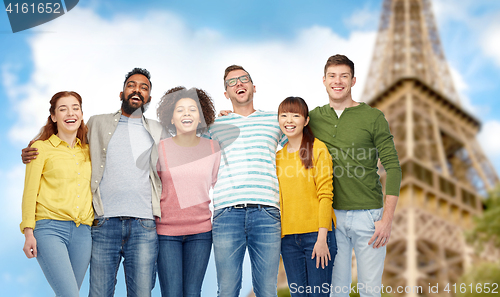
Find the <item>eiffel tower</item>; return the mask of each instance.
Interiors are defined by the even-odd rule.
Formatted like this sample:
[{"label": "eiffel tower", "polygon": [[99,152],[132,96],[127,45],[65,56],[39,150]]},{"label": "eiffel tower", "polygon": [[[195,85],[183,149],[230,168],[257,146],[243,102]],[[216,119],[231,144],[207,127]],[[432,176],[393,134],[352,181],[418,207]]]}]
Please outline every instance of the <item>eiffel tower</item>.
[{"label": "eiffel tower", "polygon": [[[475,259],[474,252],[465,242],[463,232],[472,226],[474,216],[481,214],[483,209],[482,196],[500,180],[476,139],[481,123],[461,106],[459,96],[454,86],[441,44],[431,7],[430,0],[384,0],[377,39],[369,73],[362,100],[383,111],[390,125],[402,167],[403,177],[398,205],[394,219],[392,234],[387,250],[383,280],[384,286],[390,286],[394,291],[399,285],[407,290],[401,294],[390,294],[394,296],[451,296],[443,290],[447,284],[458,284],[459,278]],[[500,259],[498,251],[492,249],[483,251],[481,258],[491,260]],[[439,284],[439,293],[429,293],[429,287]],[[381,179],[386,178],[381,168]]]}]

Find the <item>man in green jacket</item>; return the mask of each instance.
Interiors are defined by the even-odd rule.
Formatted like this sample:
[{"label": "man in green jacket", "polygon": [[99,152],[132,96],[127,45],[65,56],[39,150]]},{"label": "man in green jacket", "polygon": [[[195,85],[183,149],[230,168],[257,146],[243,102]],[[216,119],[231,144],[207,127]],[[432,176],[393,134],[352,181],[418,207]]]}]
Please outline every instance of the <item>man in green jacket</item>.
[{"label": "man in green jacket", "polygon": [[[390,236],[393,217],[399,194],[401,178],[401,170],[392,135],[387,121],[382,112],[363,103],[355,102],[352,98],[351,89],[355,84],[354,63],[344,55],[335,55],[328,59],[324,69],[323,82],[329,96],[329,104],[316,108],[310,112],[310,126],[315,136],[326,144],[332,157],[334,166],[334,193],[333,206],[337,220],[336,233],[338,251],[334,263],[331,291],[331,296],[349,296],[351,279],[351,269],[352,249],[354,249],[357,261],[358,282],[356,291],[362,296],[380,296],[382,289],[381,283],[387,244]],[[384,206],[384,196],[379,178],[377,164],[379,157],[387,174],[386,183],[386,197]]]}]

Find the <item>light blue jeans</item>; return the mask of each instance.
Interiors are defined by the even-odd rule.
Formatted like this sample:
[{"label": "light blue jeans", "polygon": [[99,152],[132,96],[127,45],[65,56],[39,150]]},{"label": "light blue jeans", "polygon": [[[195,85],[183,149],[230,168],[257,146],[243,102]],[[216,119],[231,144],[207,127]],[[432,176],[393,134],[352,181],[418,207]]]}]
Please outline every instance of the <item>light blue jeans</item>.
[{"label": "light blue jeans", "polygon": [[335,209],[335,214],[337,222],[336,234],[337,246],[337,254],[335,259],[332,277],[332,284],[331,297],[348,297],[350,292],[352,259],[352,251],[354,248],[357,264],[357,269],[358,279],[357,290],[361,297],[370,296],[381,296],[382,277],[386,252],[386,247],[377,248],[373,248],[373,244],[368,246],[368,242],[373,235],[375,230],[374,222],[378,221],[382,218],[383,208],[378,209],[360,210],[339,210]]},{"label": "light blue jeans", "polygon": [[252,279],[254,292],[257,297],[277,297],[277,279],[280,257],[281,235],[280,212],[276,207],[260,206],[259,207],[243,208],[228,207],[214,211],[212,235],[217,276],[219,297],[235,297],[240,295],[242,277],[242,268],[245,252],[247,247],[251,263]]},{"label": "light blue jeans", "polygon": [[150,296],[156,280],[156,262],[158,254],[158,239],[156,231],[156,224],[154,220],[146,219],[123,217],[115,217],[111,218],[99,218],[92,228],[92,252],[90,266],[90,284],[89,297],[113,297],[115,288],[117,273],[122,257],[125,276],[125,281],[127,288],[127,296],[132,297],[145,297]]},{"label": "light blue jeans", "polygon": [[34,231],[34,236],[37,242],[37,260],[47,280],[57,296],[70,297],[78,297],[80,288],[89,264],[91,252],[91,239],[90,226],[81,224],[77,227],[73,221],[62,221],[45,219],[37,221]]}]

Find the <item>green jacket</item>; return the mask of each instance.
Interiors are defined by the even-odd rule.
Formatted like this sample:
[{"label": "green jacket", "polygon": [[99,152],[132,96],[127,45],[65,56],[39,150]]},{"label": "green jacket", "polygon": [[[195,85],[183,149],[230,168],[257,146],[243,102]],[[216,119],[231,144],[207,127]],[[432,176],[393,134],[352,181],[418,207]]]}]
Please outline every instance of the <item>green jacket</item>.
[{"label": "green jacket", "polygon": [[333,183],[334,189],[333,208],[344,210],[375,209],[383,207],[383,199],[382,186],[379,179],[377,163],[379,158],[387,173],[386,184],[386,194],[398,196],[401,182],[401,170],[392,135],[389,129],[389,125],[382,112],[364,103],[345,109],[339,118],[334,110],[328,104],[314,109],[310,113],[310,126],[315,136],[326,144],[332,157],[334,173]]}]

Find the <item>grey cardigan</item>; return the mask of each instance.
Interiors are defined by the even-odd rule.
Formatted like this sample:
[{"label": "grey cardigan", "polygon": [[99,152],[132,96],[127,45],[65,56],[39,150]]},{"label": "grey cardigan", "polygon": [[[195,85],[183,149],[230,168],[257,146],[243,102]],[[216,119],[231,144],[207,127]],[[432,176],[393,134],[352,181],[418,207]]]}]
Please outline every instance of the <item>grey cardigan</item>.
[{"label": "grey cardigan", "polygon": [[[104,216],[103,205],[100,194],[99,185],[103,175],[106,161],[107,148],[111,138],[117,126],[122,113],[120,110],[114,113],[91,116],[87,124],[88,128],[88,139],[90,150],[90,154],[92,166],[92,174],[91,187],[93,198],[93,204],[96,217]],[[145,128],[154,140],[154,144],[151,151],[150,162],[150,179],[152,190],[152,203],[153,215],[161,218],[160,200],[161,196],[161,182],[156,168],[158,159],[158,144],[162,137],[163,130],[161,124],[155,120],[147,119],[142,115],[142,121]]]}]

